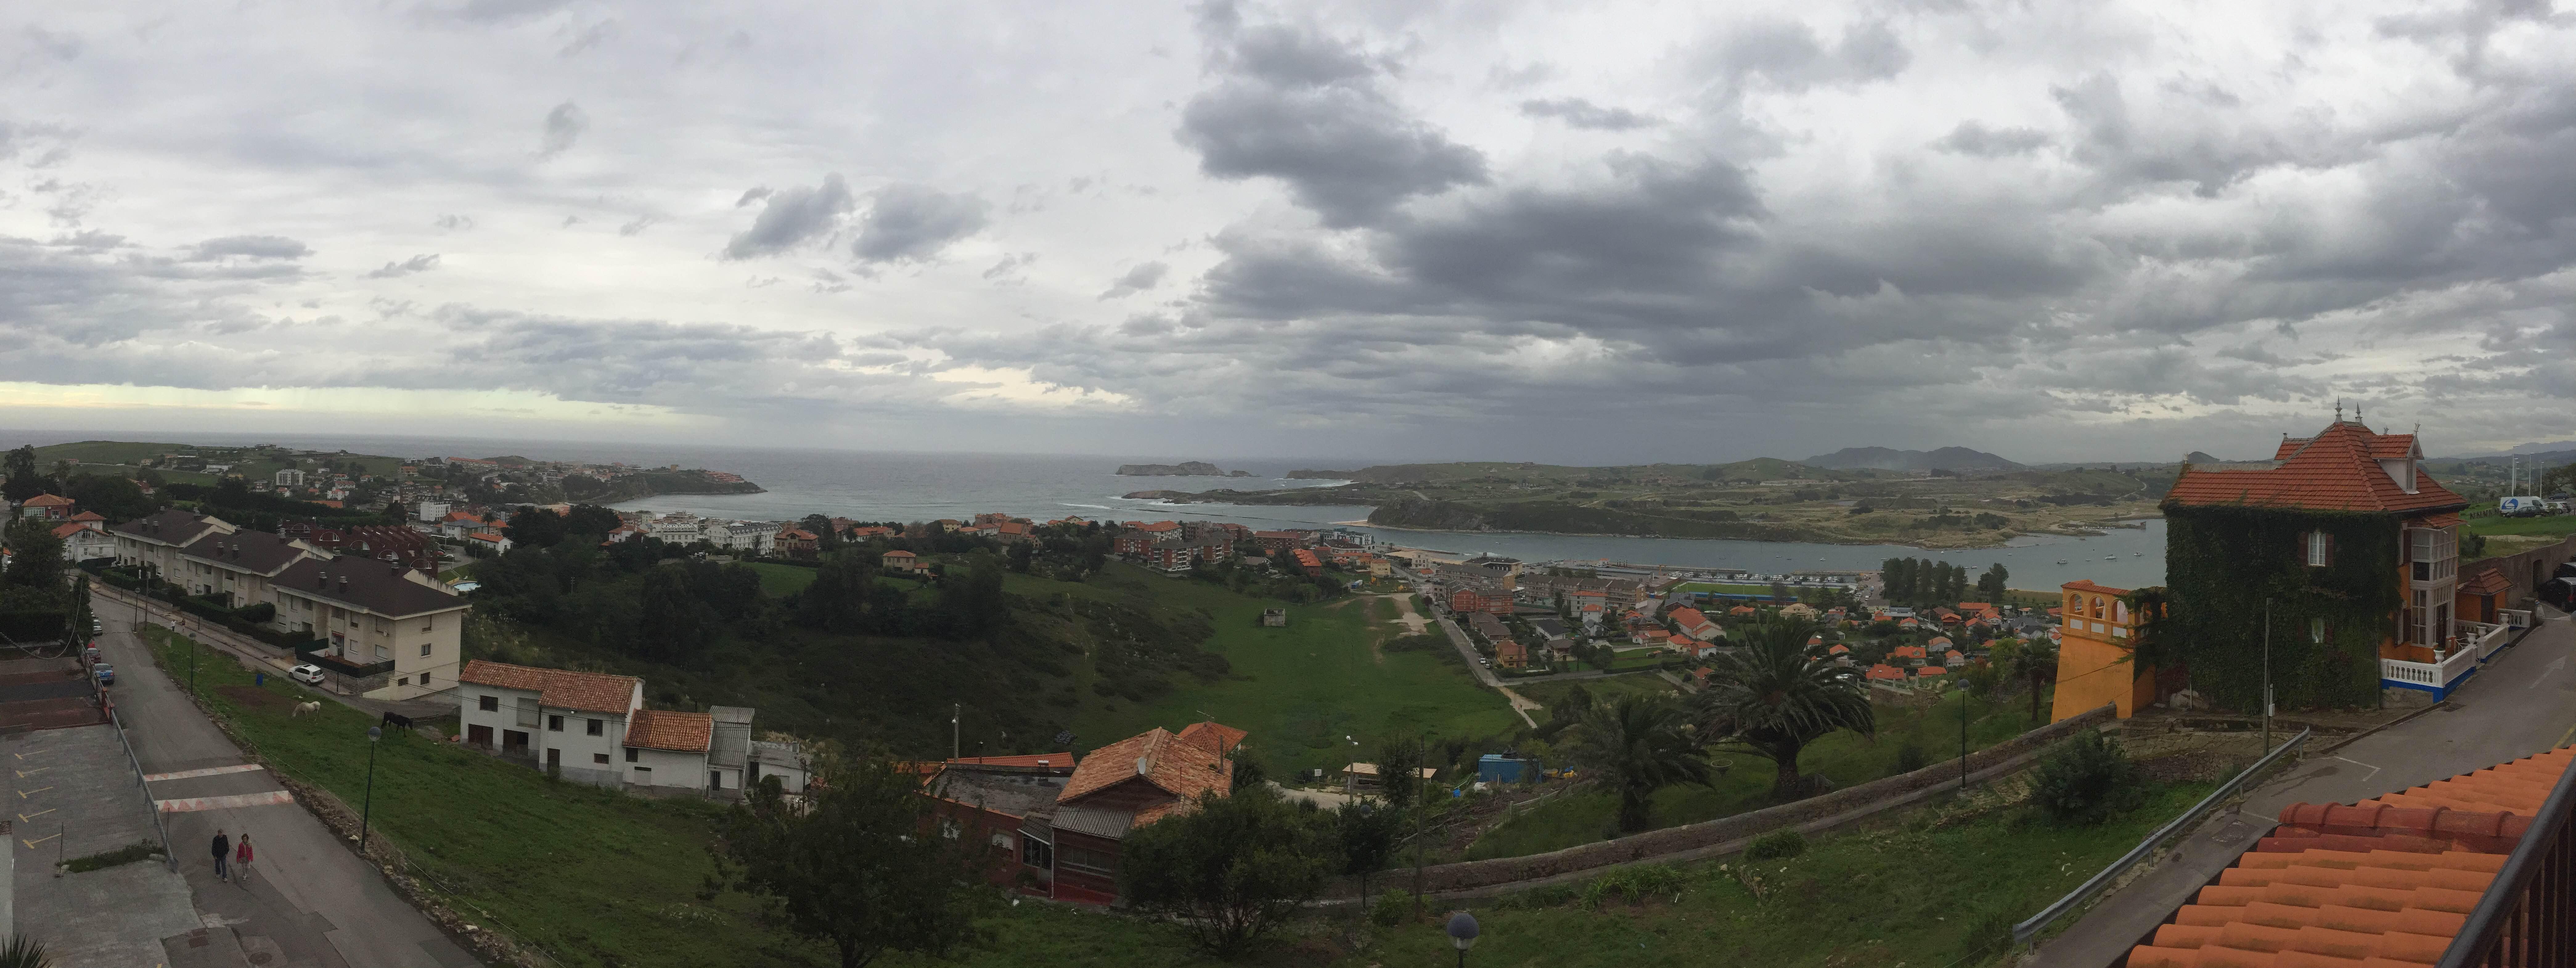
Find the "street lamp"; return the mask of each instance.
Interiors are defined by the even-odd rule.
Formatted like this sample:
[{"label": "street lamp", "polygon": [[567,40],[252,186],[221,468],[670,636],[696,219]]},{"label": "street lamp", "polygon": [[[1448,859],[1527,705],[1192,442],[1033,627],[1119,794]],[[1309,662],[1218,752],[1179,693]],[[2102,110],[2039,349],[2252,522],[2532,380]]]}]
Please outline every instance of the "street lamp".
[{"label": "street lamp", "polygon": [[362,807],[362,830],[360,844],[360,850],[363,855],[367,841],[371,817],[372,781],[376,745],[382,736],[382,726],[371,726],[367,731],[370,752],[365,794]]},{"label": "street lamp", "polygon": [[1463,968],[1466,953],[1476,942],[1480,926],[1470,913],[1461,910],[1449,920],[1446,930],[1458,952],[1458,964]]}]

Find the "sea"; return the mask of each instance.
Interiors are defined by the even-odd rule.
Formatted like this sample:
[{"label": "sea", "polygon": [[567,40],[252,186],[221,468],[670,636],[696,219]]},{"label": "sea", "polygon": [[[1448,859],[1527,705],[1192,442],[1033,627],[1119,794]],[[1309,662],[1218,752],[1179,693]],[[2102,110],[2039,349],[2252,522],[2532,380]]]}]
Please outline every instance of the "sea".
[{"label": "sea", "polygon": [[[1739,569],[1766,575],[1803,571],[1875,569],[1889,557],[1929,558],[1960,564],[1976,574],[2001,563],[2013,587],[2044,590],[2078,578],[2126,588],[2163,583],[2164,521],[2150,518],[2094,536],[2027,536],[1996,548],[1933,550],[1905,546],[1407,530],[1365,526],[1370,507],[1180,504],[1121,496],[1142,490],[1261,490],[1334,485],[1339,481],[1287,479],[1292,469],[1352,466],[1335,459],[1233,461],[1193,456],[1029,455],[766,449],[632,443],[409,437],[100,433],[0,431],[0,442],[44,444],[102,438],[235,445],[270,443],[293,447],[409,457],[518,455],[536,459],[700,468],[733,472],[765,488],[763,494],[667,495],[620,503],[617,508],[754,520],[791,520],[815,513],[874,521],[922,521],[999,511],[1042,521],[1071,515],[1094,520],[1202,519],[1233,522],[1264,530],[1345,526],[1383,543],[1459,555],[1483,553],[1571,565],[1618,563],[1700,569]],[[1114,474],[1122,463],[1171,463],[1197,458],[1252,477],[1139,477]]]}]

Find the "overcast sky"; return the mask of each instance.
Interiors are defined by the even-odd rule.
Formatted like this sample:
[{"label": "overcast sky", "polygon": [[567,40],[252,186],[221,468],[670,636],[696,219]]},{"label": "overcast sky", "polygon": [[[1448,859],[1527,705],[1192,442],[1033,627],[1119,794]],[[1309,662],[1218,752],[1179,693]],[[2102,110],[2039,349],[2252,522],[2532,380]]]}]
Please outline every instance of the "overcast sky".
[{"label": "overcast sky", "polygon": [[409,433],[901,449],[1622,462],[1798,457],[1851,445],[1976,447],[2025,461],[2261,454],[2281,432],[2313,433],[2346,397],[2376,425],[2422,428],[2437,455],[2576,436],[2576,16],[2546,3],[1753,3],[831,4],[458,0],[138,5],[100,0],[0,10],[0,426]]}]

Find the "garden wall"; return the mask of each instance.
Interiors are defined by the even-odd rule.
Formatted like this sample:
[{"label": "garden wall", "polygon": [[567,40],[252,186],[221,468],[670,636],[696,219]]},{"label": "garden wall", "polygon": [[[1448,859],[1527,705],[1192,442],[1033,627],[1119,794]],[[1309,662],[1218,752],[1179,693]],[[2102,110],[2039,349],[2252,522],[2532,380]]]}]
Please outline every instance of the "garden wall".
[{"label": "garden wall", "polygon": [[2558,565],[2576,558],[2576,535],[2558,543],[2530,549],[2510,555],[2487,558],[2460,564],[2459,575],[2464,580],[2475,573],[2492,567],[2498,569],[2511,584],[2511,590],[2501,597],[2499,607],[2527,607],[2537,585],[2552,578]]},{"label": "garden wall", "polygon": [[[1888,806],[1931,788],[1959,781],[1960,764],[1944,761],[1907,773],[1844,788],[1816,797],[1708,821],[1667,828],[1536,855],[1462,862],[1426,867],[1422,873],[1422,891],[1433,893],[1463,891],[1548,878],[1584,870],[1707,848],[1859,810]],[[2077,731],[2113,719],[2114,707],[2105,705],[1969,754],[1968,770],[1981,771],[2037,751]],[[1411,885],[1403,874],[1392,870],[1387,884]]]}]

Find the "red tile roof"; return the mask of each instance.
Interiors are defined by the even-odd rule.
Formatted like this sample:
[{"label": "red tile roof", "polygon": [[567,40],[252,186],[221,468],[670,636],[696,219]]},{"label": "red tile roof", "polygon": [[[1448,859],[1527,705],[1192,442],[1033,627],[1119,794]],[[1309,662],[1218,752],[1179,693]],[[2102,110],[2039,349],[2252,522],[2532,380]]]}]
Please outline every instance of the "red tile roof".
[{"label": "red tile roof", "polygon": [[2407,493],[2376,460],[2406,458],[2415,451],[2412,435],[2378,435],[2358,422],[2338,421],[2314,438],[2284,440],[2272,468],[2253,470],[2227,470],[2187,467],[2165,498],[2166,504],[2184,506],[2248,505],[2323,510],[2391,513],[2464,507],[2467,502],[2415,467],[2416,493]]},{"label": "red tile roof", "polygon": [[1947,674],[1947,670],[1944,666],[1932,665],[1926,665],[1916,670],[1918,676],[1938,676]]},{"label": "red tile roof", "polygon": [[[1068,804],[1140,775],[1152,785],[1183,801],[1194,799],[1204,792],[1230,793],[1231,769],[1212,740],[1223,738],[1225,733],[1203,732],[1187,740],[1159,727],[1098,749],[1082,759],[1056,799],[1059,804]],[[1146,820],[1140,811],[1139,822]],[[1229,728],[1224,732],[1240,734]]]},{"label": "red tile roof", "polygon": [[2296,804],[2281,811],[2282,825],[2206,887],[2126,958],[2129,968],[2174,968],[2224,965],[2401,968],[2438,962],[2527,828],[2538,802],[2576,759],[2576,750],[2563,748],[2357,804]]},{"label": "red tile roof", "polygon": [[29,498],[22,503],[21,507],[52,507],[69,506],[75,503],[72,499],[52,494],[40,494]]},{"label": "red tile roof", "polygon": [[98,521],[103,522],[107,519],[93,511],[83,511],[73,515],[67,520],[76,521]]},{"label": "red tile roof", "polygon": [[626,714],[641,682],[634,677],[521,666],[478,659],[469,662],[458,680],[464,683],[539,692],[541,704],[549,707]]},{"label": "red tile roof", "polygon": [[1894,680],[1900,680],[1906,677],[1903,671],[1895,667],[1881,663],[1873,665],[1866,671],[1866,678],[1873,680],[1885,679]]},{"label": "red tile roof", "polygon": [[[2063,588],[2069,590],[2096,593],[2116,597],[2127,596],[2131,590],[2101,585],[2090,581],[2080,580],[2064,583]],[[2051,614],[2057,613],[2058,609],[2050,609]]]},{"label": "red tile roof", "polygon": [[623,745],[631,747],[702,753],[708,750],[712,731],[712,714],[638,709],[631,714]]},{"label": "red tile roof", "polygon": [[2462,580],[2456,589],[2459,594],[2478,595],[2501,594],[2510,590],[2511,586],[2510,581],[2497,568],[2489,567],[2478,571],[2473,575]]}]

